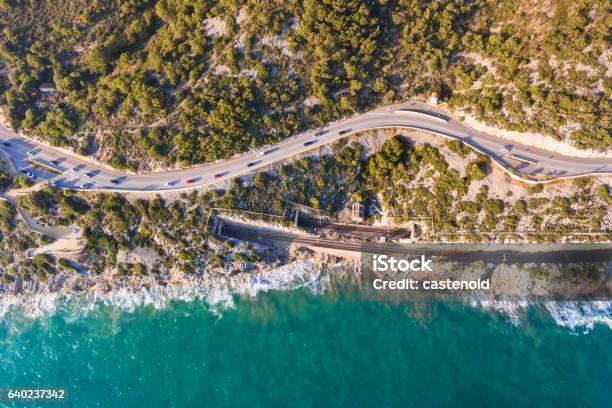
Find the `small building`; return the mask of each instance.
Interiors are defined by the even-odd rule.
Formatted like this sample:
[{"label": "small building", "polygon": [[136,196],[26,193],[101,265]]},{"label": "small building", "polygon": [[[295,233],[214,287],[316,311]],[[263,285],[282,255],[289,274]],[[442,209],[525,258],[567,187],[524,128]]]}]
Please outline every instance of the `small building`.
[{"label": "small building", "polygon": [[39,91],[43,92],[44,93],[51,93],[56,91],[56,89],[53,83],[48,82],[46,83],[42,83],[39,87]]},{"label": "small building", "polygon": [[359,202],[353,202],[351,206],[351,220],[357,222],[363,222],[365,218],[365,208],[363,204]]},{"label": "small building", "polygon": [[438,92],[432,92],[429,98],[428,99],[428,103],[431,105],[435,106],[438,104],[439,98],[440,96]]}]

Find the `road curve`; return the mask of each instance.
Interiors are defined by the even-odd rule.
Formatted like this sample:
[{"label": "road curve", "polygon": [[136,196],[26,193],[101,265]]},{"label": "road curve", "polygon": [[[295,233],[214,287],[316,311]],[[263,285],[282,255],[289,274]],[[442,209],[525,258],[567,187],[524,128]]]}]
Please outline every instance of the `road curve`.
[{"label": "road curve", "polygon": [[523,145],[476,131],[449,117],[444,111],[419,102],[409,102],[381,108],[332,123],[324,128],[325,133],[314,137],[315,131],[302,133],[276,144],[226,160],[188,169],[146,174],[131,174],[123,173],[92,163],[88,160],[73,154],[37,143],[28,138],[17,135],[0,124],[0,147],[8,152],[17,169],[32,169],[31,162],[53,169],[56,173],[35,169],[37,179],[50,181],[60,188],[83,190],[92,189],[125,192],[158,192],[190,188],[209,184],[241,175],[362,131],[375,128],[410,128],[460,140],[489,156],[504,168],[514,167],[522,172],[541,179],[552,177],[568,177],[587,174],[612,174],[612,159],[568,157],[542,149]]}]

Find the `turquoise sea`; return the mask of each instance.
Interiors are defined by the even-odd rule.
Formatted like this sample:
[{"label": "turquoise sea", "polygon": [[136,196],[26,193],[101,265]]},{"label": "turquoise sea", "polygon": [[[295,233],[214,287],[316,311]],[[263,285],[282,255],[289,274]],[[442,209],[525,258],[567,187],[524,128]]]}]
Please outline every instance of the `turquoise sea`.
[{"label": "turquoise sea", "polygon": [[[318,294],[307,288],[237,297],[233,308],[213,311],[204,301],[174,301],[164,308],[144,306],[129,312],[107,305],[94,307],[84,314],[68,304],[56,312],[35,318],[27,318],[7,312],[0,322],[0,387],[59,387],[67,390],[66,402],[42,406],[90,407],[287,407],[423,407],[427,406],[514,407],[602,407],[610,405],[612,394],[612,329],[599,323],[587,330],[576,330],[560,325],[542,309],[534,306],[518,322],[499,312],[457,303],[389,303],[366,299],[349,287],[338,287]],[[12,405],[4,400],[0,406],[40,406],[36,404]]]}]

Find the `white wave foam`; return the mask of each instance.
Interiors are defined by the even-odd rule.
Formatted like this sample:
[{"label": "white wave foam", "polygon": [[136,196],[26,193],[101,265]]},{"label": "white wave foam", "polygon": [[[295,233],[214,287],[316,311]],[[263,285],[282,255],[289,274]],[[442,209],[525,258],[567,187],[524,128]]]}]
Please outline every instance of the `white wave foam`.
[{"label": "white wave foam", "polygon": [[221,276],[207,279],[205,283],[193,283],[171,284],[146,288],[122,288],[103,293],[71,294],[50,293],[27,295],[6,295],[0,298],[0,319],[12,312],[16,312],[25,317],[35,318],[56,313],[60,310],[77,309],[80,316],[84,315],[101,305],[116,307],[127,312],[131,312],[140,307],[149,306],[157,309],[166,308],[171,301],[204,301],[217,311],[234,306],[234,296],[239,295],[256,296],[259,292],[271,290],[288,290],[306,286],[315,291],[322,290],[320,267],[314,260],[304,260],[291,263],[272,270],[261,272],[256,275],[248,275],[240,274],[230,277]]},{"label": "white wave foam", "polygon": [[50,314],[54,314],[57,310],[60,300],[66,296],[55,293],[45,293],[43,294],[38,294],[25,296],[17,295],[3,295],[0,298],[0,319],[10,312],[17,309],[25,316],[35,318]]},{"label": "white wave foam", "polygon": [[586,334],[597,324],[602,324],[612,329],[612,302],[608,301],[553,301],[533,303],[525,301],[490,301],[474,300],[470,302],[471,306],[494,310],[505,315],[515,324],[519,324],[530,307],[539,305],[544,307],[546,311],[551,317],[557,325],[568,328],[575,333],[581,332]]},{"label": "white wave foam", "polygon": [[612,329],[612,302],[608,301],[590,301],[588,302],[546,302],[544,305],[548,312],[558,325],[568,328],[575,332],[579,329],[584,333],[588,333],[597,324],[602,324]]},{"label": "white wave foam", "polygon": [[470,305],[474,307],[479,307],[496,311],[505,315],[516,325],[520,322],[529,306],[529,302],[525,301],[501,301],[479,300],[471,300]]},{"label": "white wave foam", "polygon": [[[210,306],[212,311],[218,313],[225,309],[234,307],[234,296],[239,295],[255,296],[259,293],[271,290],[289,290],[301,287],[307,287],[315,293],[323,292],[331,283],[328,274],[321,273],[321,266],[313,260],[300,260],[254,275],[240,274],[229,277],[210,278],[204,283],[169,284],[164,286],[153,286],[149,288],[123,288],[104,293],[74,294],[64,294],[52,293],[29,295],[3,295],[0,299],[0,320],[12,312],[17,312],[21,317],[34,318],[54,314],[61,310],[67,312],[67,317],[75,320],[87,314],[102,305],[115,307],[123,311],[130,312],[145,306],[161,309],[167,307],[171,301],[204,301]],[[544,302],[543,306],[556,323],[576,333],[581,332],[586,333],[599,323],[612,328],[612,301],[594,301],[592,302]],[[471,306],[494,310],[508,316],[514,324],[519,324],[529,307],[534,304],[524,301],[505,301],[471,300]],[[330,268],[343,268],[342,263]]]}]

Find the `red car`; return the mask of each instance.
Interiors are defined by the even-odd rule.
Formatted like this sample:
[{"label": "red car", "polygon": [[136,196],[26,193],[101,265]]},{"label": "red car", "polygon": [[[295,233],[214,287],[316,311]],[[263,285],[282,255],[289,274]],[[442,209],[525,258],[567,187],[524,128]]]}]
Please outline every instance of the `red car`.
[{"label": "red car", "polygon": [[216,179],[221,177],[224,175],[221,173],[216,173],[218,174],[214,174],[214,178]]},{"label": "red car", "polygon": [[186,184],[192,184],[197,180],[195,179],[187,179],[186,182]]}]

